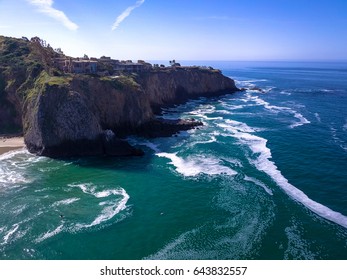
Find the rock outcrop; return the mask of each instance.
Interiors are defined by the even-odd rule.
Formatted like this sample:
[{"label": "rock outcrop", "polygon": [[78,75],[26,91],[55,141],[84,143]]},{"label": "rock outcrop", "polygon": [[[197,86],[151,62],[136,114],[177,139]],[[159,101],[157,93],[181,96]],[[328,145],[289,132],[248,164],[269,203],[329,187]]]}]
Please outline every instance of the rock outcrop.
[{"label": "rock outcrop", "polygon": [[237,89],[233,80],[222,75],[219,70],[201,69],[197,67],[176,67],[172,69],[161,70],[144,73],[140,78],[141,84],[145,92],[149,99],[151,105],[155,112],[159,112],[160,108],[169,106],[176,103],[181,103],[190,99],[205,96],[215,96],[236,91]]},{"label": "rock outcrop", "polygon": [[[14,56],[10,53],[10,60],[0,70],[0,116],[6,116],[6,122],[15,124],[22,130],[28,150],[39,155],[54,157],[96,155],[141,155],[142,151],[136,149],[120,138],[130,134],[139,134],[147,137],[168,136],[173,134],[182,129],[189,129],[202,123],[193,120],[183,120],[169,121],[155,117],[161,108],[193,98],[204,96],[210,96],[238,91],[233,80],[222,75],[219,70],[209,69],[203,69],[196,67],[175,67],[149,70],[145,72],[134,74],[123,74],[112,77],[101,77],[90,75],[64,74],[54,70],[49,57],[54,54],[22,40],[11,38],[7,40],[0,36],[0,60],[5,60],[1,49],[22,49]],[[11,108],[12,116],[5,108]],[[19,61],[25,61],[17,68]],[[18,119],[23,120],[19,124]]]}]

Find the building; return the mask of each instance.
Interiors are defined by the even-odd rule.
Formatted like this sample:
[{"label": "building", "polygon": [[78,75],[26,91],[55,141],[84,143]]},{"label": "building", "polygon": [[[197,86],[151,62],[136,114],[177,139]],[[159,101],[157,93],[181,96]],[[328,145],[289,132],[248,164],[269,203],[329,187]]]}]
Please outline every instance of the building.
[{"label": "building", "polygon": [[97,73],[97,64],[98,62],[94,60],[84,59],[75,59],[69,58],[71,59],[64,59],[64,61],[61,60],[63,59],[56,60],[55,63],[59,66],[57,67],[67,73],[86,74],[93,74]]},{"label": "building", "polygon": [[55,66],[61,70],[67,73],[86,74],[96,74],[98,70],[105,68],[105,64],[116,72],[120,72],[137,73],[147,71],[152,69],[152,65],[142,60],[138,60],[136,63],[130,60],[122,61],[112,59],[109,57],[101,57],[100,59],[92,58],[89,59],[85,58],[70,58],[63,57],[57,58],[54,61]]},{"label": "building", "polygon": [[117,62],[113,63],[113,67],[114,71],[121,71],[133,73],[144,72],[142,71],[150,70],[152,67],[152,65],[141,60],[140,59],[137,63],[130,61],[132,60],[129,60],[125,61]]}]

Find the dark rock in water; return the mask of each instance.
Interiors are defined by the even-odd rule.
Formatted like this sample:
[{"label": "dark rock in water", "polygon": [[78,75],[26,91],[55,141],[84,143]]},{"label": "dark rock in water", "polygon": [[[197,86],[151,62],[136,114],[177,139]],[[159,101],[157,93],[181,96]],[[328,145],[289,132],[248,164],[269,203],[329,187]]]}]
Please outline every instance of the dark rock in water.
[{"label": "dark rock in water", "polygon": [[138,129],[136,133],[141,136],[150,138],[161,137],[169,137],[181,131],[188,130],[204,124],[199,121],[192,119],[187,120],[179,119],[174,120],[168,119],[159,118],[145,124]]},{"label": "dark rock in water", "polygon": [[263,93],[265,93],[265,91],[259,87],[255,86],[254,87],[246,88],[242,87],[239,91],[243,91],[241,92],[249,90],[256,91]]},{"label": "dark rock in water", "polygon": [[266,92],[262,89],[256,86],[249,88],[249,90],[257,91],[261,93],[265,93]]}]

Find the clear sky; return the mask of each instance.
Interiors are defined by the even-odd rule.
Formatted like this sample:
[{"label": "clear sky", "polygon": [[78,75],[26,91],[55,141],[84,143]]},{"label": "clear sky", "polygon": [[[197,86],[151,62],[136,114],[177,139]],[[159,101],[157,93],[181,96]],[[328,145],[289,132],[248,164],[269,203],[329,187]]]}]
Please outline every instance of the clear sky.
[{"label": "clear sky", "polygon": [[347,0],[341,0],[92,0],[0,0],[0,35],[16,37],[28,37],[39,36],[56,48],[60,47],[67,55],[76,56],[88,55],[98,57],[105,55],[118,59],[175,60],[323,60],[347,60]]}]

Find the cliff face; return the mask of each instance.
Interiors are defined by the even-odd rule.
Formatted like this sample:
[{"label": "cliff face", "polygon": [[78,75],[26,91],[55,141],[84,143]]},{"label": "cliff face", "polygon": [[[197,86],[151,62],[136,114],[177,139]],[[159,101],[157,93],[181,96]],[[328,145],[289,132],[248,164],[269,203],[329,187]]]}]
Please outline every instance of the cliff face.
[{"label": "cliff face", "polygon": [[[16,124],[23,132],[26,144],[29,150],[34,153],[53,157],[60,156],[73,156],[106,154],[113,155],[138,155],[142,152],[133,148],[126,142],[117,138],[131,133],[139,133],[150,136],[169,135],[180,129],[187,129],[200,123],[179,121],[175,122],[161,121],[156,119],[154,115],[160,108],[201,96],[214,95],[238,90],[235,86],[234,81],[224,76],[217,70],[202,69],[190,67],[179,67],[159,69],[136,74],[129,74],[112,77],[101,77],[86,75],[65,74],[57,72],[52,65],[50,58],[53,54],[51,50],[30,42],[24,42],[18,39],[5,40],[0,36],[0,60],[7,62],[0,69],[0,111],[1,123]],[[1,49],[6,49],[8,54],[1,53]],[[17,54],[13,55],[13,50],[17,50]],[[0,134],[3,128],[0,124]]]},{"label": "cliff face", "polygon": [[[30,151],[41,155],[52,156],[75,156],[104,154],[129,155],[140,153],[116,137],[123,127],[134,128],[153,119],[153,114],[148,99],[134,81],[127,77],[116,79],[103,79],[87,76],[76,75],[70,79],[53,78],[44,73],[37,81],[36,90],[25,106],[23,118],[25,143]],[[118,145],[121,149],[110,149],[110,142]]]},{"label": "cliff face", "polygon": [[154,72],[146,73],[142,76],[141,82],[151,104],[152,108],[156,111],[161,107],[183,102],[191,98],[195,98],[203,96],[215,96],[220,94],[233,92],[238,90],[233,80],[224,76],[217,70],[201,69],[194,67],[177,67],[170,70],[162,70]]}]

